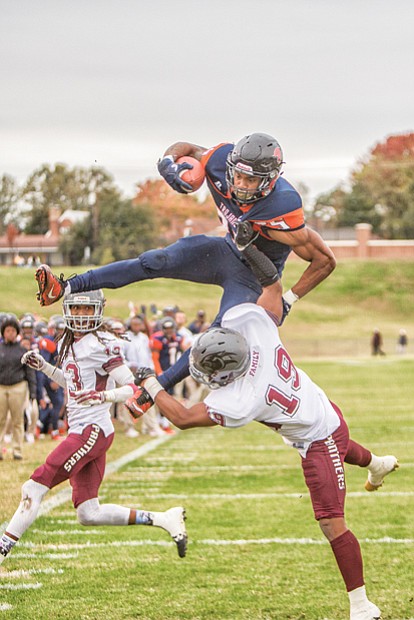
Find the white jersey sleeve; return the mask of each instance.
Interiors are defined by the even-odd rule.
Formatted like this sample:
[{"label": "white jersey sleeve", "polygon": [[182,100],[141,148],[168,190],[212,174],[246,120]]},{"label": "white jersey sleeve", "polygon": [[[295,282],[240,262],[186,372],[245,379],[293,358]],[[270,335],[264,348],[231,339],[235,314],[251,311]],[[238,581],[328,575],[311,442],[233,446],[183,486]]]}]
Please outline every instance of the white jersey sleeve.
[{"label": "white jersey sleeve", "polygon": [[294,365],[280,338],[276,323],[264,309],[256,305],[246,303],[232,308],[225,313],[222,323],[223,327],[231,328],[242,333],[250,345],[251,359],[250,367],[246,374],[229,385],[212,392],[204,399],[211,419],[217,423],[229,427],[242,426],[253,420],[263,423],[280,432],[286,442],[295,447],[304,455],[311,442],[328,437],[339,425],[339,418],[322,389],[312,382],[308,375]]}]

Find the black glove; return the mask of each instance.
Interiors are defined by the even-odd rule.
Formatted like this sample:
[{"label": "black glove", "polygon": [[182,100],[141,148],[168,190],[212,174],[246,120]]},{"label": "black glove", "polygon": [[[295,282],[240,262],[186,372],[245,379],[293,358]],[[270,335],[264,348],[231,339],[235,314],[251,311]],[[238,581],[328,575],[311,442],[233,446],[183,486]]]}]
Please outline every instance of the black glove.
[{"label": "black glove", "polygon": [[156,377],[156,374],[154,370],[150,368],[146,367],[142,367],[137,369],[135,376],[134,383],[138,386],[140,386],[142,382],[150,377]]},{"label": "black glove", "polygon": [[255,232],[250,222],[246,221],[240,222],[240,221],[235,224],[235,235],[234,240],[237,247],[240,251],[245,249],[258,237],[259,233],[258,231]]},{"label": "black glove", "polygon": [[279,325],[280,326],[282,325],[285,319],[288,315],[291,309],[292,305],[290,304],[282,297],[283,310],[281,319]]},{"label": "black glove", "polygon": [[157,161],[157,167],[160,174],[171,187],[177,192],[185,194],[193,191],[193,188],[180,177],[180,174],[187,169],[191,169],[194,167],[189,163],[176,164],[171,156],[167,156]]}]

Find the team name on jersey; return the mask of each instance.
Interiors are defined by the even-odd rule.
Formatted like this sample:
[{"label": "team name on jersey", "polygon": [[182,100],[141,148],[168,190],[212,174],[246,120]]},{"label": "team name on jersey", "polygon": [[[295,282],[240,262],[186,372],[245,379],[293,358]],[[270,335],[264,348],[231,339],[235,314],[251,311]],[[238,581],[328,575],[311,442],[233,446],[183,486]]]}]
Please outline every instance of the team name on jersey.
[{"label": "team name on jersey", "polygon": [[217,208],[219,212],[219,214],[223,215],[226,221],[232,225],[236,224],[239,218],[230,211],[226,205],[222,202],[221,202],[219,206]]},{"label": "team name on jersey", "polygon": [[97,425],[93,424],[91,432],[89,437],[85,444],[78,449],[63,465],[64,469],[69,473],[72,469],[75,464],[84,456],[90,452],[95,445],[98,438],[100,429]]},{"label": "team name on jersey", "polygon": [[330,456],[333,464],[335,473],[337,477],[338,487],[341,491],[345,488],[345,482],[344,471],[337,446],[335,440],[330,435],[324,442],[327,447]]}]

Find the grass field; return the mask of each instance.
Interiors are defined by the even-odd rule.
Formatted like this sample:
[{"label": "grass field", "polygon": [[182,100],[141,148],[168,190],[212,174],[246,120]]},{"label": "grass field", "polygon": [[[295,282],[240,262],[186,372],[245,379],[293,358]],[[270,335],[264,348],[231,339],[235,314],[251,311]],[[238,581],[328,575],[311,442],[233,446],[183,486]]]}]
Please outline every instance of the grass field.
[{"label": "grass field", "polygon": [[[0,571],[0,618],[6,620],[97,620],[103,618],[107,620],[251,620],[340,620],[348,618],[347,596],[330,549],[315,522],[302,476],[299,456],[270,431],[254,423],[240,430],[200,429],[182,432],[106,477],[101,490],[101,501],[157,510],[177,505],[185,505],[190,542],[186,559],[180,559],[165,533],[152,527],[83,527],[77,524],[70,500],[51,508],[33,524]],[[368,594],[383,611],[383,620],[406,620],[414,618],[414,530],[414,468],[413,359],[380,358],[355,361],[315,361],[300,364],[344,410],[354,439],[380,454],[395,453],[401,462],[400,470],[388,477],[382,490],[369,494],[363,490],[367,472],[347,465],[347,523],[361,541]],[[25,460],[17,465],[9,459],[0,464],[0,522],[10,518],[18,500],[20,485],[43,458],[52,443],[46,441],[25,447]],[[119,431],[109,455],[111,462],[145,444],[143,437],[132,441]],[[59,492],[49,494],[59,499]]]},{"label": "grass field", "polygon": [[[370,338],[374,327],[378,327],[384,335],[384,347],[387,354],[395,354],[397,334],[402,326],[407,330],[409,338],[409,351],[414,355],[414,262],[406,261],[342,261],[332,275],[296,305],[283,327],[283,338],[288,349],[295,358],[331,356],[361,357],[370,355]],[[198,285],[181,281],[160,279],[133,284],[117,290],[105,290],[107,301],[106,314],[123,319],[129,315],[128,301],[132,300],[137,305],[155,303],[160,310],[167,305],[179,305],[187,314],[188,320],[192,319],[199,308],[204,308],[210,321],[217,312],[222,289],[216,286]],[[33,269],[0,267],[0,310],[14,312],[19,316],[26,311],[34,312],[46,318],[62,311],[58,303],[42,310],[35,299],[36,288]],[[288,260],[283,280],[286,289],[295,283],[307,265],[301,261]],[[61,269],[67,276],[74,272],[83,273],[86,267]]]},{"label": "grass field", "polygon": [[[45,510],[0,569],[0,620],[133,620],[340,620],[348,618],[348,599],[330,549],[315,522],[302,476],[299,456],[269,430],[254,424],[240,430],[204,429],[181,432],[161,444],[143,437],[128,439],[119,427],[108,458],[111,467],[101,489],[101,501],[160,511],[177,504],[186,506],[190,541],[187,558],[179,559],[166,534],[151,527],[82,527],[78,523],[64,484],[46,498]],[[383,620],[414,620],[414,414],[412,404],[414,400],[414,264],[407,262],[368,263],[350,261],[339,264],[333,276],[297,304],[282,329],[282,338],[295,359],[344,411],[353,437],[378,454],[395,453],[402,465],[377,494],[364,492],[365,471],[347,466],[347,523],[361,541],[369,596],[383,611]],[[213,318],[221,295],[219,288],[158,279],[107,292],[107,315],[125,318],[128,314],[128,301],[159,305],[180,304],[190,319],[201,306]],[[24,446],[24,461],[15,463],[8,454],[0,466],[0,522],[2,531],[19,503],[21,485],[53,447],[48,439]],[[41,311],[35,299],[36,289],[32,270],[0,268],[0,309],[20,314],[29,310],[47,318],[62,309],[57,305]],[[386,358],[370,358],[368,341],[375,325],[384,332]],[[406,327],[410,340],[410,353],[402,358],[394,354],[398,328]],[[293,285],[304,267],[300,262],[288,262],[284,279],[285,287]],[[143,445],[151,450],[140,456],[135,452]],[[130,455],[119,469],[119,459]]]}]

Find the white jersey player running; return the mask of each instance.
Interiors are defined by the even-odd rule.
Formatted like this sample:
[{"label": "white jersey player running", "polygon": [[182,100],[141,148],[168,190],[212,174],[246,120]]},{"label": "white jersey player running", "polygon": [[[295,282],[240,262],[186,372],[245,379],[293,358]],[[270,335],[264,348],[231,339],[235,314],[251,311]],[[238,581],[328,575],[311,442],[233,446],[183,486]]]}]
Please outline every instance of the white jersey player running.
[{"label": "white jersey player running", "polygon": [[[0,564],[36,518],[42,499],[51,488],[68,479],[72,487],[72,498],[79,522],[83,525],[151,525],[162,528],[170,534],[177,546],[179,556],[184,557],[186,553],[187,537],[184,520],[186,511],[181,507],[175,507],[163,512],[145,511],[112,504],[100,504],[98,494],[105,470],[106,454],[114,439],[114,429],[110,415],[110,403],[123,400],[133,393],[134,378],[123,357],[119,340],[112,334],[99,329],[103,320],[104,297],[101,290],[67,296],[63,304],[66,328],[63,334],[57,366],[51,366],[36,351],[29,351],[22,357],[22,362],[44,373],[66,389],[69,433],[67,437],[50,453],[44,464],[37,468],[22,487],[22,500],[0,540]],[[115,383],[122,386],[116,389]]]},{"label": "white jersey player running", "polygon": [[142,412],[142,403],[148,402],[148,394],[155,401],[161,412],[181,429],[219,425],[234,428],[255,421],[268,425],[282,435],[283,439],[299,451],[305,480],[309,489],[315,516],[324,534],[330,543],[349,595],[351,620],[373,620],[380,618],[381,612],[367,597],[364,582],[362,557],[359,542],[345,523],[344,508],[346,491],[344,462],[368,468],[368,479],[365,486],[368,491],[376,490],[381,486],[386,475],[398,467],[397,459],[393,456],[377,457],[364,447],[350,439],[348,428],[340,410],[306,374],[295,366],[280,339],[276,321],[261,307],[247,303],[232,308],[224,314],[221,327],[208,330],[197,339],[190,352],[190,373],[198,381],[204,383],[212,390],[203,402],[186,409],[165,391],[149,369],[140,369],[136,377],[143,387],[125,404],[136,417]]}]

